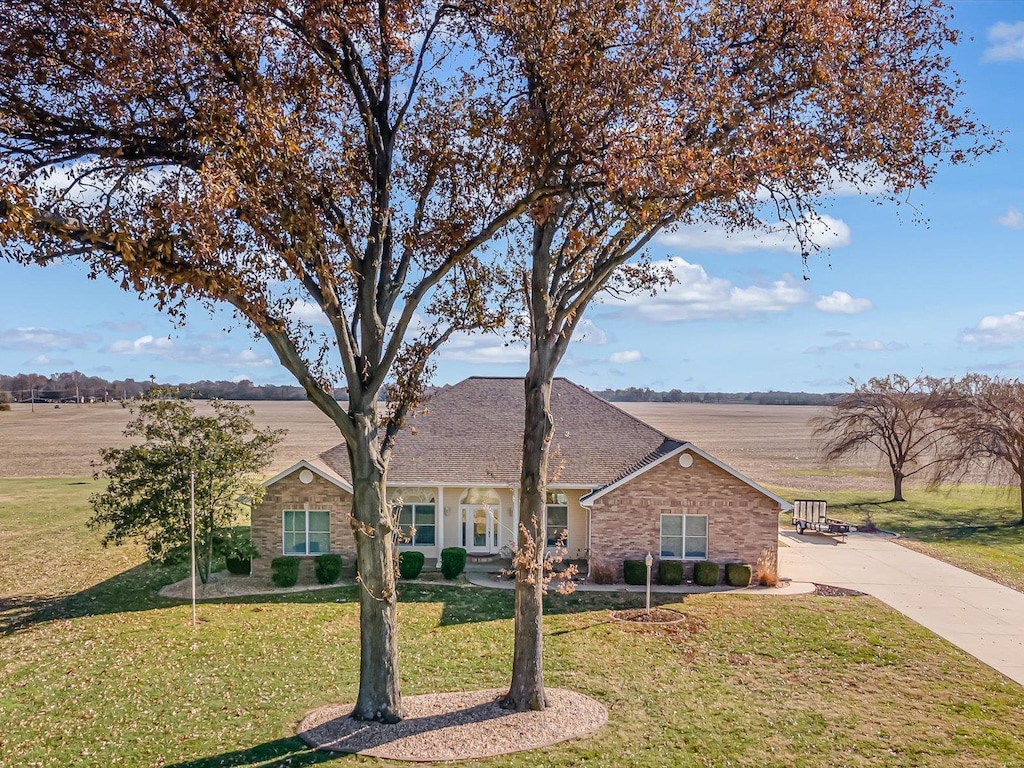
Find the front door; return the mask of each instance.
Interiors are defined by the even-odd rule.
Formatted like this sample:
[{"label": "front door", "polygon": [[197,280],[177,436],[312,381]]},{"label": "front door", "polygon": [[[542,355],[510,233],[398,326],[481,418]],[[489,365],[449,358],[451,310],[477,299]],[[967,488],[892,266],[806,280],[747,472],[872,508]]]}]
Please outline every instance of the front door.
[{"label": "front door", "polygon": [[461,545],[470,553],[492,553],[498,551],[498,530],[495,521],[496,512],[491,505],[460,505],[462,540]]}]

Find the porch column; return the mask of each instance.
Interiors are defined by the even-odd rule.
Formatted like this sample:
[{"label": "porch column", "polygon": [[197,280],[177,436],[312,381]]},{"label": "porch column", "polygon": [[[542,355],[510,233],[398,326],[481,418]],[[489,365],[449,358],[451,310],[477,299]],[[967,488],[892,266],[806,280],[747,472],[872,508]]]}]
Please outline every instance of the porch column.
[{"label": "porch column", "polygon": [[512,547],[515,548],[519,539],[520,504],[519,486],[512,486],[513,506],[513,522]]},{"label": "porch column", "polygon": [[441,568],[441,551],[444,546],[444,489],[442,485],[437,488],[437,503],[435,507],[435,539],[437,550],[437,556],[436,567]]}]

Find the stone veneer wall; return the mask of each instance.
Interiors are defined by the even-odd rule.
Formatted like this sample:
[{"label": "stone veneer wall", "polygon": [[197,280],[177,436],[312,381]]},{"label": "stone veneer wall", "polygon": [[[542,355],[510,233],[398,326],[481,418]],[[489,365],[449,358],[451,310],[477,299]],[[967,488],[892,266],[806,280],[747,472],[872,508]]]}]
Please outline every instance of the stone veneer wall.
[{"label": "stone veneer wall", "polygon": [[[270,578],[271,560],[283,554],[282,514],[285,509],[304,509],[307,502],[310,510],[328,510],[330,514],[330,552],[342,555],[344,569],[349,570],[355,566],[355,544],[349,520],[351,505],[351,494],[315,474],[312,483],[304,484],[298,478],[301,468],[268,487],[260,504],[253,507],[251,519],[251,536],[260,556],[251,561],[253,577]],[[313,559],[315,555],[301,557],[299,581],[313,581]]]},{"label": "stone veneer wall", "polygon": [[[739,562],[755,566],[765,548],[777,553],[778,539],[778,504],[704,458],[692,453],[693,465],[687,468],[681,467],[677,457],[671,457],[595,501],[591,513],[592,563],[612,568],[621,581],[624,559],[643,559],[649,551],[654,555],[656,570],[660,546],[660,514],[708,514],[708,560],[718,563]],[[687,579],[692,573],[692,562],[686,561]]]}]

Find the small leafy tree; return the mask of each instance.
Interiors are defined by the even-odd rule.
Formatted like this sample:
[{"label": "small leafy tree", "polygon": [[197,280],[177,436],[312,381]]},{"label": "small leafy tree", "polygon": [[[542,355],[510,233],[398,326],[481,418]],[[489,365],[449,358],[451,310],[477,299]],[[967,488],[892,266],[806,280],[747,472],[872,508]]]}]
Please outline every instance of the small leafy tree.
[{"label": "small leafy tree", "polygon": [[898,374],[883,377],[875,377],[860,385],[851,380],[855,390],[835,403],[829,415],[815,420],[814,436],[827,439],[821,450],[826,461],[832,461],[866,450],[877,449],[887,461],[893,480],[893,501],[903,501],[903,483],[906,478],[927,472],[931,481],[936,481],[945,475],[951,466],[946,426],[938,412],[943,399],[941,382],[931,377],[920,376],[912,379]]},{"label": "small leafy tree", "polygon": [[107,489],[90,497],[94,513],[89,527],[108,527],[102,543],[119,545],[128,540],[144,541],[150,558],[165,559],[190,542],[190,497],[191,473],[195,472],[196,536],[201,548],[196,564],[201,581],[206,584],[213,560],[215,538],[235,522],[239,509],[239,497],[259,497],[261,474],[272,460],[274,448],[283,437],[283,430],[258,430],[254,428],[252,408],[227,401],[212,400],[212,415],[198,415],[192,401],[179,399],[171,391],[155,388],[132,409],[135,416],[124,432],[126,437],[141,438],[142,442],[126,448],[109,448],[101,451],[102,470],[96,474],[110,479]]}]

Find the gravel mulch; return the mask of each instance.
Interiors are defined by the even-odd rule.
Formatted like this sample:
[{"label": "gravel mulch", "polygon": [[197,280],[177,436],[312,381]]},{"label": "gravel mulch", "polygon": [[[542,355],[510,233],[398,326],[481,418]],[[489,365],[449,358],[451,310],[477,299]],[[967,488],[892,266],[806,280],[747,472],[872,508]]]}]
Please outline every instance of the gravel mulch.
[{"label": "gravel mulch", "polygon": [[687,616],[675,610],[656,607],[652,607],[649,612],[643,608],[613,611],[609,612],[613,619],[620,621],[656,624],[674,624],[686,621]]},{"label": "gravel mulch", "polygon": [[569,690],[547,688],[549,707],[541,712],[510,712],[499,707],[498,700],[504,692],[498,689],[403,697],[406,718],[396,725],[357,721],[349,717],[354,705],[329,705],[310,712],[299,725],[298,736],[314,748],[391,759],[420,762],[467,760],[535,749],[593,733],[607,722],[608,714],[604,706],[593,699]]},{"label": "gravel mulch", "polygon": [[814,594],[819,596],[838,597],[854,597],[865,596],[865,593],[856,590],[829,585],[814,583]]}]

